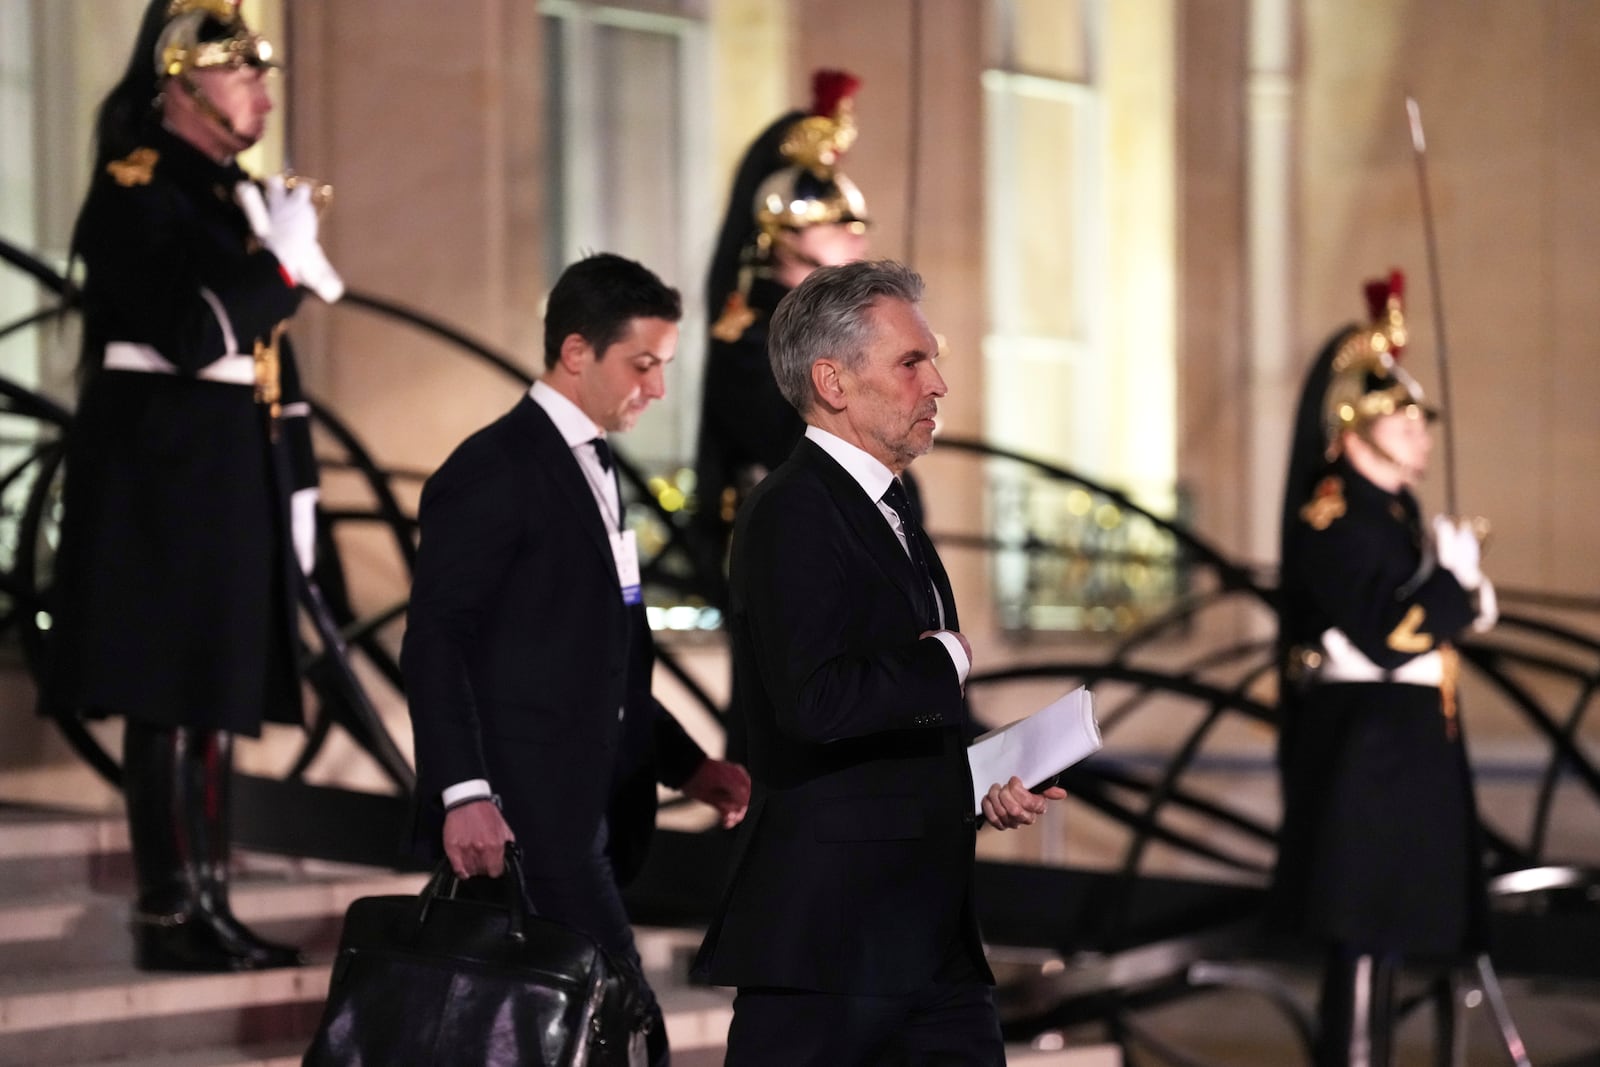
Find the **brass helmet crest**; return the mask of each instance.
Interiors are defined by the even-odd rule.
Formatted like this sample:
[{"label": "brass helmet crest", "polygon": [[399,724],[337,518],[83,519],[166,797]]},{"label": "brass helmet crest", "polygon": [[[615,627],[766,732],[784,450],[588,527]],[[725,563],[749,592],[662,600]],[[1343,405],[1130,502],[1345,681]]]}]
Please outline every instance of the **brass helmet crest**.
[{"label": "brass helmet crest", "polygon": [[240,13],[238,0],[170,0],[166,14],[167,22],[157,41],[153,57],[158,78],[177,77],[198,70],[251,66],[269,68],[281,67],[272,43],[251,30]]},{"label": "brass helmet crest", "polygon": [[1350,328],[1333,356],[1322,410],[1325,445],[1330,458],[1338,454],[1340,435],[1347,430],[1365,436],[1377,418],[1414,408],[1419,416],[1433,416],[1425,406],[1422,388],[1401,365],[1399,360],[1409,339],[1403,309],[1404,275],[1396,269],[1386,278],[1365,283],[1369,322]]},{"label": "brass helmet crest", "polygon": [[867,207],[859,188],[839,170],[839,163],[856,139],[857,131],[853,113],[854,95],[860,86],[860,79],[842,70],[818,70],[813,77],[813,100],[810,112],[794,123],[781,142],[780,153],[789,165],[771,174],[758,186],[753,207],[758,230],[757,242],[767,248],[782,230],[841,222],[864,227],[868,221]]}]

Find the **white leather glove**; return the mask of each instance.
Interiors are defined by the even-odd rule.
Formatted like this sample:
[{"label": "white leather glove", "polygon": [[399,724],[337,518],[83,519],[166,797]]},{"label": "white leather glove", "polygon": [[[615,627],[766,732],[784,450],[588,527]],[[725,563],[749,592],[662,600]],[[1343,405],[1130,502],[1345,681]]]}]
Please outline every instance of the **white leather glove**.
[{"label": "white leather glove", "polygon": [[290,497],[291,539],[298,564],[303,574],[310,575],[314,568],[316,556],[316,511],[320,495],[319,489],[313,487],[295,491]]},{"label": "white leather glove", "polygon": [[344,294],[344,284],[326,256],[318,240],[319,220],[312,198],[313,188],[308,182],[288,189],[282,177],[274,175],[264,181],[264,192],[251,182],[240,183],[236,188],[236,198],[261,243],[272,252],[295,283],[306,287],[328,303],[335,303]]},{"label": "white leather glove", "polygon": [[1481,548],[1476,535],[1466,520],[1455,520],[1439,514],[1433,521],[1435,552],[1439,565],[1453,574],[1464,589],[1471,591],[1478,589],[1483,582],[1481,567]]}]

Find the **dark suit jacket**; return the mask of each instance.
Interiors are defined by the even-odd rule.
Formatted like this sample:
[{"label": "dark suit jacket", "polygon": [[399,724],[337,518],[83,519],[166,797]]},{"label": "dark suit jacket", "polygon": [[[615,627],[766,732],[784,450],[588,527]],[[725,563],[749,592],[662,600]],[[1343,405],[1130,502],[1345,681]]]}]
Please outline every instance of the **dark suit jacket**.
[{"label": "dark suit jacket", "polygon": [[509,413],[463,442],[425,485],[418,514],[422,533],[401,660],[415,737],[419,789],[413,841],[423,854],[438,855],[442,825],[441,789],[465,780],[485,777],[501,797],[506,819],[522,845],[530,875],[567,874],[588,856],[602,814],[611,814],[611,856],[622,881],[635,872],[654,824],[656,780],[679,787],[705,756],[649,692],[655,653],[642,607],[624,605],[604,522],[582,470],[549,416],[527,395]]},{"label": "dark suit jacket", "polygon": [[[966,971],[989,979],[973,909],[974,829],[970,819],[972,788],[963,742],[965,715],[958,678],[948,653],[936,639],[921,640],[922,596],[910,562],[881,513],[852,477],[811,441],[802,440],[789,460],[763,481],[740,513],[733,540],[730,617],[738,690],[745,698],[753,795],[731,884],[701,950],[696,971],[715,984],[784,987],[853,994],[896,994],[918,989],[965,957]],[[952,629],[958,626],[947,578],[930,546],[930,566]]]}]

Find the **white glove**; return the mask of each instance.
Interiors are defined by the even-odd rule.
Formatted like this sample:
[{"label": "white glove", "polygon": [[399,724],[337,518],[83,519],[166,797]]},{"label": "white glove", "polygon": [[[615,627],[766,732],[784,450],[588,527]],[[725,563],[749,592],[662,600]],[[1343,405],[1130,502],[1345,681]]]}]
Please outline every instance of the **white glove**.
[{"label": "white glove", "polygon": [[264,196],[253,183],[241,183],[236,189],[236,198],[260,240],[276,257],[294,282],[311,290],[328,303],[336,302],[344,294],[344,283],[328,260],[318,240],[319,220],[312,198],[313,188],[308,182],[288,189],[282,177],[275,175],[265,180]]},{"label": "white glove", "polygon": [[1484,576],[1477,590],[1478,613],[1471,626],[1474,631],[1481,633],[1492,629],[1498,620],[1498,607],[1497,596],[1491,581]]},{"label": "white glove", "polygon": [[298,564],[303,574],[310,575],[314,568],[316,556],[316,511],[320,495],[319,489],[314,487],[295,491],[290,496],[291,540]]},{"label": "white glove", "polygon": [[1481,548],[1476,535],[1466,520],[1455,520],[1439,514],[1433,521],[1435,552],[1439,565],[1452,573],[1463,588],[1469,591],[1477,590],[1483,582],[1481,567]]}]

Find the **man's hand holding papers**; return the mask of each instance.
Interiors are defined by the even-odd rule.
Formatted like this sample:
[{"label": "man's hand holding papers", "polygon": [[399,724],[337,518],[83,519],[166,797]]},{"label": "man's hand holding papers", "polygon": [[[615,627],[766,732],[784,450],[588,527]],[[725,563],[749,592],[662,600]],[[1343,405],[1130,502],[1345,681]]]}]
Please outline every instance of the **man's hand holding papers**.
[{"label": "man's hand holding papers", "polygon": [[1064,799],[1068,794],[1060,786],[1052,786],[1040,793],[1035,793],[1018,777],[1014,776],[1005,784],[994,783],[980,801],[984,820],[995,828],[1003,830],[1033,824],[1045,810],[1049,801]]},{"label": "man's hand holding papers", "polygon": [[974,787],[974,811],[999,830],[1033,824],[1051,800],[1064,799],[1066,791],[1054,785],[1036,794],[1030,790],[1102,747],[1094,716],[1092,694],[1081,686],[1031,716],[982,736],[967,748]]}]

